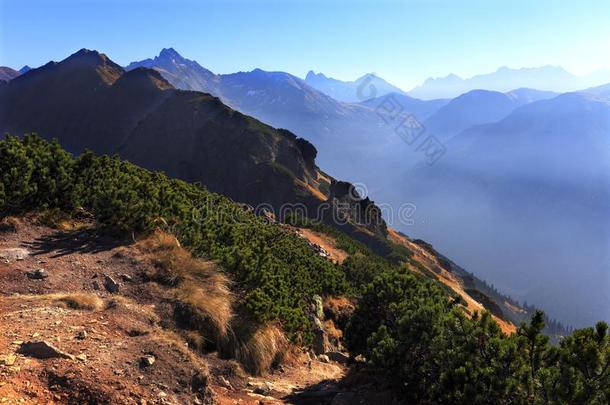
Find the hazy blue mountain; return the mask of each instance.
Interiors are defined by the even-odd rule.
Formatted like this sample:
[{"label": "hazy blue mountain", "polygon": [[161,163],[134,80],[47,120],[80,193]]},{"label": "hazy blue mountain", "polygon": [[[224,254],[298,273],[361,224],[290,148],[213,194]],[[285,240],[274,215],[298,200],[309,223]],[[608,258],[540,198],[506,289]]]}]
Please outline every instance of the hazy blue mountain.
[{"label": "hazy blue mountain", "polygon": [[559,93],[551,91],[546,91],[528,88],[520,88],[505,93],[510,97],[517,101],[518,105],[524,105],[536,101],[549,99],[555,97],[559,95]]},{"label": "hazy blue mountain", "polygon": [[402,187],[386,188],[390,192],[380,200],[392,202],[413,201],[417,207],[414,226],[402,227],[404,231],[433,243],[470,270],[490,281],[514,297],[543,307],[551,316],[579,326],[601,319],[610,320],[610,221],[610,100],[599,96],[577,93],[568,93],[549,99],[535,102],[519,107],[499,122],[470,127],[448,141],[446,155],[433,166],[419,166],[390,181]]},{"label": "hazy blue mountain", "polygon": [[464,79],[452,74],[443,78],[429,78],[421,85],[407,92],[411,96],[423,99],[446,98],[452,98],[472,90],[481,89],[505,92],[520,88],[534,88],[540,90],[562,92],[573,91],[591,86],[598,85],[610,81],[610,70],[603,70],[584,76],[576,76],[557,66],[546,66],[542,67],[514,69],[503,67],[492,73],[477,75],[470,78]]},{"label": "hazy blue mountain", "polygon": [[610,97],[610,83],[590,88],[581,91],[581,92],[600,96],[605,97]]},{"label": "hazy blue mountain", "polygon": [[24,66],[20,69],[19,68],[19,73],[22,74],[26,73],[27,72],[32,69],[30,66],[26,65]]},{"label": "hazy blue mountain", "polygon": [[353,81],[344,81],[325,76],[323,73],[316,73],[313,71],[309,71],[305,78],[305,82],[311,86],[337,100],[345,102],[361,102],[369,99],[386,95],[390,93],[394,93],[406,95],[404,91],[372,73],[366,74],[359,78]]},{"label": "hazy blue mountain", "polygon": [[446,139],[474,125],[493,122],[497,121],[505,117],[520,105],[518,100],[506,94],[494,91],[480,90],[474,90],[457,97],[441,108],[431,116],[424,123],[428,131],[434,134],[441,139]]},{"label": "hazy blue mountain", "polygon": [[506,93],[484,90],[474,90],[456,97],[440,108],[424,122],[426,129],[441,139],[446,139],[472,126],[495,122],[505,117],[518,107],[532,102],[557,96],[557,93],[523,88]]},{"label": "hazy blue mountain", "polygon": [[20,72],[13,69],[9,67],[6,67],[0,66],[0,81],[9,81],[20,75]]},{"label": "hazy blue mountain", "polygon": [[384,103],[391,99],[393,103],[397,103],[405,111],[415,116],[419,121],[423,121],[450,102],[450,99],[422,100],[411,97],[402,93],[389,93],[385,95],[367,100],[361,103],[361,104],[377,110],[383,110]]}]

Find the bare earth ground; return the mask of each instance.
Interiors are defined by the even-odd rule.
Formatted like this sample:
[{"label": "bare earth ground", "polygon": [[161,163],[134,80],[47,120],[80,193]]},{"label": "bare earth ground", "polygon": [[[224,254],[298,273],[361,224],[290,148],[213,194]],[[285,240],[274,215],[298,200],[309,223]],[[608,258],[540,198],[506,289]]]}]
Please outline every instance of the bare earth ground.
[{"label": "bare earth ground", "polygon": [[298,228],[298,233],[302,236],[309,240],[310,243],[318,245],[324,249],[330,256],[331,260],[339,263],[343,263],[348,256],[347,252],[337,248],[336,245],[336,241],[331,237],[322,233],[314,231],[310,229],[306,228]]},{"label": "bare earth ground", "polygon": [[[234,362],[220,359],[214,353],[201,355],[190,350],[182,337],[175,333],[170,304],[164,297],[163,287],[143,279],[143,274],[149,264],[135,247],[118,243],[111,239],[99,238],[88,232],[65,233],[43,226],[25,224],[16,232],[0,232],[0,251],[9,248],[25,248],[31,254],[23,260],[0,261],[0,404],[81,404],[85,403],[132,404],[168,403],[175,404],[208,403],[232,404],[287,403],[331,403],[325,399],[316,399],[316,389],[325,398],[324,391],[337,391],[337,383],[346,373],[345,367],[336,363],[324,363],[303,355],[267,376],[255,378],[247,376]],[[74,355],[76,359],[38,359],[17,353],[21,342],[45,340],[64,352]],[[95,310],[73,309],[63,301],[65,294],[86,293],[101,299],[101,306]],[[120,292],[111,295],[104,287],[104,275],[110,276],[121,283]],[[49,276],[43,280],[32,280],[25,273],[38,268],[46,270]],[[273,389],[264,396],[252,392],[267,381]],[[154,356],[155,363],[145,367],[140,363],[143,356]],[[306,395],[300,397],[299,392],[307,388]],[[209,384],[201,387],[206,378]]]}]

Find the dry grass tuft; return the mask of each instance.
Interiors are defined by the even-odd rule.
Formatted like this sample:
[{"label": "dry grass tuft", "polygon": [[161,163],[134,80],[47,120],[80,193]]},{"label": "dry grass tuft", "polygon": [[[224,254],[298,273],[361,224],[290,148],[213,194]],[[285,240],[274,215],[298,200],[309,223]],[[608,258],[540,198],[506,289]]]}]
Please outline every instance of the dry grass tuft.
[{"label": "dry grass tuft", "polygon": [[186,284],[178,288],[176,292],[176,298],[179,304],[178,311],[181,315],[191,326],[196,328],[205,336],[209,336],[213,338],[217,341],[226,337],[233,314],[232,309],[232,296],[226,287],[227,284],[221,279],[216,279],[207,281],[205,286]]},{"label": "dry grass tuft", "polygon": [[[234,297],[230,289],[230,282],[227,276],[223,274],[213,262],[195,258],[186,250],[182,248],[174,236],[158,230],[148,238],[138,242],[138,248],[151,256],[155,265],[155,270],[148,274],[148,277],[160,283],[174,287],[175,298],[177,303],[176,312],[179,321],[189,328],[196,330],[205,338],[210,338],[215,345],[219,340],[226,339],[233,313],[232,309]],[[201,342],[197,344],[203,346]]]},{"label": "dry grass tuft", "polygon": [[17,233],[23,226],[23,221],[16,217],[11,216],[7,216],[0,220],[0,232],[10,232]]},{"label": "dry grass tuft", "polygon": [[54,294],[30,295],[18,295],[10,298],[24,302],[31,301],[35,302],[50,303],[50,304],[64,306],[71,309],[79,310],[98,311],[104,309],[104,301],[97,295],[90,293],[56,293]]},{"label": "dry grass tuft", "polygon": [[104,305],[103,300],[98,296],[94,294],[86,293],[76,293],[72,294],[67,294],[64,296],[58,298],[58,301],[62,302],[72,309],[95,311],[102,309]]},{"label": "dry grass tuft", "polygon": [[257,327],[253,324],[246,324],[242,322],[242,325],[236,326],[222,346],[221,351],[223,355],[235,359],[241,363],[247,371],[255,375],[261,375],[265,374],[273,367],[282,363],[289,348],[288,340],[283,333],[280,328],[272,324]]},{"label": "dry grass tuft", "polygon": [[348,322],[355,309],[355,303],[350,299],[346,297],[328,297],[324,299],[323,306],[326,318],[332,320],[334,324],[334,326],[341,330],[345,330]]}]

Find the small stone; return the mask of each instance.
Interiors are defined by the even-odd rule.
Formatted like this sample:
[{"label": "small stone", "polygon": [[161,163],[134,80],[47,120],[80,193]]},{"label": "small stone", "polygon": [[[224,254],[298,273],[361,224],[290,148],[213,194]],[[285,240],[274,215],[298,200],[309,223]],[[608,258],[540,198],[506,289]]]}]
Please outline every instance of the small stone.
[{"label": "small stone", "polygon": [[233,388],[231,384],[224,376],[220,375],[218,378],[220,385],[226,388],[231,389]]},{"label": "small stone", "polygon": [[150,367],[155,363],[156,359],[154,356],[150,355],[147,355],[140,358],[140,365],[143,369],[144,368]]},{"label": "small stone", "polygon": [[48,278],[49,276],[47,271],[43,269],[35,269],[26,273],[28,278],[33,279],[40,280]]},{"label": "small stone", "polygon": [[254,389],[254,393],[265,396],[269,396],[269,395],[273,389],[273,385],[269,382],[265,382]]},{"label": "small stone", "polygon": [[121,279],[126,282],[132,282],[133,280],[133,279],[130,275],[126,274],[121,274]]},{"label": "small stone", "polygon": [[329,357],[327,355],[323,354],[318,356],[318,360],[323,363],[329,363],[330,361]]},{"label": "small stone", "polygon": [[327,352],[326,355],[330,360],[341,364],[348,364],[349,360],[349,356],[343,353],[336,351],[330,351],[332,352]]},{"label": "small stone", "polygon": [[114,280],[111,276],[105,275],[104,278],[104,285],[107,291],[111,293],[115,293],[119,292],[120,288],[120,284]]},{"label": "small stone", "polygon": [[82,340],[86,339],[88,335],[86,330],[80,330],[76,336],[77,339]]},{"label": "small stone", "polygon": [[86,354],[80,354],[76,356],[76,359],[81,360],[79,361],[85,362],[87,361],[87,357]]}]

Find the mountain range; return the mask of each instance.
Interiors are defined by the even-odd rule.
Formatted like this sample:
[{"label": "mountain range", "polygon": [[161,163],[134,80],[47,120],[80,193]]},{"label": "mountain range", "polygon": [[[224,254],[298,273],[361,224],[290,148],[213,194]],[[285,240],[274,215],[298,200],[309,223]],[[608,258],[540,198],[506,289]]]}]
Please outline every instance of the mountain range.
[{"label": "mountain range", "polygon": [[57,138],[66,149],[76,154],[88,148],[100,154],[117,154],[151,170],[162,170],[171,176],[205,183],[211,190],[251,204],[267,203],[276,206],[289,202],[316,203],[320,198],[318,170],[315,163],[316,150],[312,145],[287,131],[279,131],[226,107],[215,97],[199,92],[177,90],[155,70],[139,68],[127,72],[105,55],[94,51],[82,50],[58,63],[51,62],[16,78],[0,87],[0,128],[3,133],[19,134],[36,132],[49,139]]},{"label": "mountain range", "polygon": [[[561,95],[535,86],[507,91],[471,90],[450,99],[421,100],[389,87],[363,102],[339,101],[313,85],[312,80],[328,84],[339,83],[313,72],[306,81],[284,72],[253,71],[218,75],[169,48],[153,58],[131,63],[124,69],[97,52],[82,51],[59,63],[50,63],[0,85],[0,129],[14,133],[34,131],[59,138],[67,149],[77,153],[88,147],[100,153],[116,153],[138,164],[192,181],[201,181],[211,189],[243,202],[280,204],[291,200],[314,205],[331,197],[333,179],[318,169],[318,164],[336,177],[366,184],[370,196],[387,205],[397,207],[407,201],[418,207],[412,222],[391,224],[410,234],[429,240],[465,267],[489,279],[511,295],[547,309],[551,315],[578,326],[609,317],[607,293],[600,286],[610,272],[606,249],[610,233],[607,222],[608,190],[608,86],[591,87],[580,92]],[[402,139],[396,127],[409,113],[422,123],[426,134],[433,134],[444,143],[447,152],[433,166],[423,163],[423,154]],[[356,82],[340,82],[338,88],[355,90]],[[540,74],[524,70],[525,77]],[[575,284],[580,288],[568,293]]]},{"label": "mountain range", "polygon": [[391,93],[406,95],[405,92],[376,75],[372,73],[367,74],[353,81],[343,81],[325,76],[323,73],[316,73],[310,70],[305,78],[305,82],[312,87],[330,96],[336,100],[344,102],[353,102],[358,103],[372,98],[381,97]]},{"label": "mountain range", "polygon": [[610,282],[610,222],[610,99],[584,93],[567,93],[550,99],[537,101],[520,107],[495,122],[471,126],[453,136],[446,144],[447,154],[433,166],[421,165],[402,173],[402,188],[393,190],[392,203],[408,199],[418,206],[418,220],[410,231],[427,240],[432,240],[458,262],[468,264],[468,268],[501,286],[503,290],[522,301],[544,306],[550,314],[578,326],[597,318],[610,319],[610,297],[607,286]]},{"label": "mountain range", "polygon": [[523,88],[534,88],[540,90],[559,92],[573,91],[604,83],[610,82],[610,70],[600,70],[585,76],[576,76],[557,66],[542,66],[544,67],[515,69],[503,67],[492,73],[476,75],[468,79],[464,79],[454,74],[441,78],[429,78],[421,85],[416,87],[408,92],[410,96],[424,99],[447,98],[453,98],[472,90],[482,89],[503,92],[508,92],[514,89]]},{"label": "mountain range", "polygon": [[[394,224],[403,231],[431,241],[462,263],[516,297],[547,309],[551,315],[575,325],[584,325],[598,318],[609,319],[607,294],[595,280],[607,278],[609,261],[603,254],[610,232],[604,211],[598,208],[609,201],[602,189],[609,181],[601,167],[604,147],[594,154],[596,142],[608,135],[603,108],[590,97],[562,96],[544,88],[556,89],[555,81],[565,79],[564,85],[578,89],[582,81],[570,77],[563,69],[550,67],[537,69],[500,69],[496,74],[482,75],[455,90],[460,96],[450,99],[422,100],[403,93],[390,93],[356,104],[337,101],[290,74],[257,70],[229,75],[231,85],[223,84],[225,75],[218,75],[220,86],[210,90],[230,105],[273,125],[287,128],[318,145],[322,164],[341,177],[366,184],[376,200],[397,208],[406,201],[413,202],[417,208],[412,225]],[[396,111],[413,114],[423,125],[426,131],[444,142],[447,152],[434,166],[425,165],[415,146],[405,144],[397,134],[396,125],[400,120]],[[567,290],[576,283],[575,260],[580,260],[583,271],[582,288],[565,301]],[[475,137],[486,145],[458,155]],[[585,258],[568,246],[598,252]],[[603,95],[606,87],[584,90]],[[591,201],[601,202],[593,213],[590,208]],[[578,235],[578,243],[572,240],[571,229]],[[561,212],[563,208],[571,214],[566,218]],[[474,90],[469,87],[489,87],[485,90]],[[500,167],[516,169],[497,172]],[[524,157],[522,148],[532,151]],[[504,83],[494,90],[498,79]],[[158,66],[161,73],[169,67]],[[469,171],[462,164],[472,164]],[[464,81],[452,78],[462,86]],[[491,136],[503,132],[504,137]],[[395,109],[389,113],[388,104]]]}]

